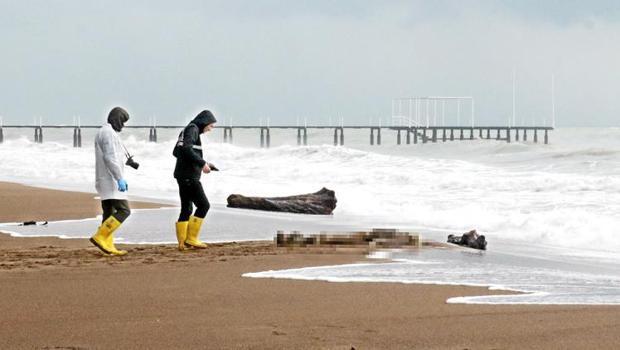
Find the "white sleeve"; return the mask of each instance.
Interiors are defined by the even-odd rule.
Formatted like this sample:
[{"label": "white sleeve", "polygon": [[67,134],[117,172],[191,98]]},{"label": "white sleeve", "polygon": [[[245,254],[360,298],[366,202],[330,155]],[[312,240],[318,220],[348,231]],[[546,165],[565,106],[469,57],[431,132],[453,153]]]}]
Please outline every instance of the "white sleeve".
[{"label": "white sleeve", "polygon": [[102,151],[103,159],[106,167],[110,173],[114,178],[117,181],[122,178],[122,171],[121,169],[122,165],[117,164],[115,137],[109,133],[104,133],[100,139],[100,143],[99,145]]}]

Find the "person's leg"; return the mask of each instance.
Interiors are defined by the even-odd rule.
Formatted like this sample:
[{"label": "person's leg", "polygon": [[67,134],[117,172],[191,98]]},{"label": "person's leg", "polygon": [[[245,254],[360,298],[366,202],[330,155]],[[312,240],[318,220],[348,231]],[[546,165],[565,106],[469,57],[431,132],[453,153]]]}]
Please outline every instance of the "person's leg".
[{"label": "person's leg", "polygon": [[[127,200],[123,200],[111,199],[111,204],[113,212],[112,216],[118,221],[118,225],[115,230],[131,215],[131,211],[129,206],[129,202]],[[115,249],[113,239],[113,234],[108,235],[108,244]],[[118,252],[124,252],[123,250]]]},{"label": "person's leg", "polygon": [[196,210],[193,216],[204,219],[207,213],[210,208],[210,204],[204,192],[204,190],[200,181],[196,181],[194,185],[193,197],[192,200],[196,207]]},{"label": "person's leg", "polygon": [[181,211],[178,220],[179,222],[183,222],[188,221],[193,209],[192,202],[192,193],[194,189],[193,181],[189,179],[178,179],[177,181],[179,188],[179,195],[181,203]]},{"label": "person's leg", "polygon": [[114,216],[119,222],[123,222],[130,216],[131,212],[128,201],[124,200],[108,199],[110,200],[105,200],[101,201],[103,213],[102,218],[102,222],[105,222],[110,216]]},{"label": "person's leg", "polygon": [[204,219],[210,207],[210,205],[201,184],[197,179],[192,184],[192,201],[196,206],[196,212],[190,218],[187,235],[186,244],[195,248],[205,248],[208,246],[199,240],[199,234]]},{"label": "person's leg", "polygon": [[127,218],[130,214],[129,202],[125,200],[117,200],[111,199],[102,201],[103,217],[102,223],[97,232],[91,237],[90,241],[96,246],[104,252],[111,255],[126,255],[126,251],[116,249],[113,240],[113,234]]},{"label": "person's leg", "polygon": [[188,224],[189,219],[193,209],[192,204],[191,198],[192,188],[190,180],[184,179],[177,179],[177,183],[179,188],[179,195],[181,203],[181,211],[178,220],[175,225],[176,227],[176,233],[178,244],[178,249],[181,251],[185,249],[185,242],[187,238]]},{"label": "person's leg", "polygon": [[112,214],[118,221],[122,223],[131,215],[131,211],[129,206],[129,202],[126,200],[110,200],[114,202],[112,204],[114,209],[114,213]]},{"label": "person's leg", "polygon": [[101,206],[103,211],[102,218],[102,223],[111,216],[114,212],[113,204],[113,200],[102,200],[101,202]]}]

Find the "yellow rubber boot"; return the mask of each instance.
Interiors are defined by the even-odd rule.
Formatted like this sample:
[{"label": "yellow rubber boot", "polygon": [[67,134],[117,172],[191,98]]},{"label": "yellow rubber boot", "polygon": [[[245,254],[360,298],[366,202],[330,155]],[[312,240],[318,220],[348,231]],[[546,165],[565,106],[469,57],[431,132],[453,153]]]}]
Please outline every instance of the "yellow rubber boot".
[{"label": "yellow rubber boot", "polygon": [[188,225],[189,221],[184,221],[182,222],[176,222],[176,234],[178,242],[178,249],[181,251],[185,250],[185,242],[187,238]]},{"label": "yellow rubber boot", "polygon": [[[108,254],[115,255],[124,255],[128,253],[125,251],[118,251],[114,245],[114,237],[113,232],[123,223],[121,223],[115,218],[114,218],[116,222],[113,223],[108,226],[113,227],[118,222],[118,227],[117,226],[112,229],[110,234],[106,237],[104,242],[105,246],[109,249],[111,249],[112,253],[108,253]],[[103,226],[105,224],[105,220],[104,222]],[[106,252],[105,249],[104,252]]]},{"label": "yellow rubber boot", "polygon": [[187,232],[187,237],[184,243],[189,246],[196,248],[202,249],[207,248],[207,244],[204,243],[199,240],[199,235],[202,224],[204,219],[193,216],[190,216]]},{"label": "yellow rubber boot", "polygon": [[90,242],[92,243],[106,254],[119,256],[127,254],[127,251],[121,250],[116,249],[113,242],[113,235],[114,231],[120,227],[121,223],[117,219],[112,216],[105,220],[99,228],[97,232],[90,238]]}]

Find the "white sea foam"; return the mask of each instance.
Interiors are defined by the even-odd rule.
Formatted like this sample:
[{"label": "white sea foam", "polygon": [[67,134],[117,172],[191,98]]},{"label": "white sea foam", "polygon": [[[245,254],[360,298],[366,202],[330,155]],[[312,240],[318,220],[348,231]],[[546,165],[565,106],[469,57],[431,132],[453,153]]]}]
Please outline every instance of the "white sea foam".
[{"label": "white sea foam", "polygon": [[[369,147],[366,132],[346,132],[347,147],[335,147],[326,144],[301,147],[286,144],[296,142],[294,134],[272,132],[273,148],[265,149],[246,146],[259,144],[257,134],[235,135],[235,142],[245,146],[219,143],[219,133],[208,142],[206,154],[222,171],[202,178],[211,202],[223,204],[230,193],[265,196],[313,192],[324,186],[336,191],[339,203],[334,215],[357,215],[372,218],[374,226],[425,227],[457,232],[475,228],[488,235],[569,247],[581,247],[616,252],[620,250],[620,243],[611,232],[620,225],[620,179],[616,175],[620,170],[620,129],[568,129],[551,132],[551,145],[478,141],[395,146],[384,130],[383,146]],[[7,140],[0,147],[0,179],[58,188],[93,191],[94,161],[91,134],[85,133],[82,150],[71,148],[69,131],[46,131],[44,144],[34,144],[24,136],[13,135],[6,129]],[[123,134],[126,144],[141,164],[139,171],[128,168],[126,172],[132,195],[177,201],[177,187],[172,175],[174,164],[171,151],[176,131],[160,131],[160,143],[150,143],[136,130]],[[329,139],[329,135],[310,134],[310,142]]]},{"label": "white sea foam", "polygon": [[[276,229],[341,229],[352,223],[362,227],[396,227],[421,229],[425,237],[445,238],[446,233],[462,232],[474,228],[487,235],[490,249],[487,253],[434,249],[418,255],[405,252],[384,252],[374,257],[393,261],[386,264],[363,264],[253,273],[250,277],[311,279],[344,282],[378,282],[459,284],[522,292],[526,294],[451,298],[448,302],[483,303],[620,304],[618,267],[620,243],[615,236],[620,219],[620,129],[565,129],[551,132],[551,145],[497,142],[484,140],[396,146],[389,134],[384,133],[382,146],[369,146],[367,132],[345,132],[346,147],[331,147],[331,134],[312,131],[309,136],[310,147],[296,147],[293,132],[272,131],[272,149],[258,149],[258,135],[249,131],[235,132],[235,145],[222,144],[218,133],[205,143],[207,158],[223,170],[202,178],[213,207],[205,235],[210,241],[261,239],[270,239]],[[73,149],[70,143],[70,131],[45,130],[45,142],[37,145],[15,130],[5,129],[5,142],[0,145],[0,180],[90,192],[94,190],[93,130],[85,130],[82,149]],[[149,143],[141,131],[122,132],[125,143],[141,164],[139,171],[128,168],[126,172],[131,195],[177,202],[177,187],[172,175],[174,164],[171,151],[177,131],[160,130],[160,143]],[[263,196],[296,194],[316,191],[324,186],[337,191],[338,206],[332,217],[310,217],[285,214],[247,212],[224,208],[227,196],[232,193]],[[118,238],[124,242],[174,242],[171,230],[178,209],[137,211],[119,231]],[[46,227],[3,225],[2,229],[22,235],[62,235],[66,237],[87,237],[97,225],[97,219],[52,223]]]},{"label": "white sea foam", "polygon": [[[602,264],[596,267],[590,264],[578,264],[554,260],[554,256],[549,251],[539,250],[538,255],[516,256],[511,254],[486,252],[478,254],[466,253],[455,250],[423,250],[418,252],[397,252],[391,257],[395,262],[368,264],[352,264],[247,273],[243,277],[312,280],[335,282],[394,283],[415,284],[458,285],[477,287],[484,287],[505,292],[500,295],[456,297],[448,299],[447,303],[490,304],[595,304],[620,305],[620,275],[617,271],[617,264]],[[383,259],[387,257],[385,253],[379,256]]]}]

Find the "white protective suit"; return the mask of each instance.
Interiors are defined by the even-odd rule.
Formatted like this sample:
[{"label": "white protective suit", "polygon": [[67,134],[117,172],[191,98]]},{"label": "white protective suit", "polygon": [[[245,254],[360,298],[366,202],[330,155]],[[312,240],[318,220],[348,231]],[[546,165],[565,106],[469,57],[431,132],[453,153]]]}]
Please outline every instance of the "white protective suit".
[{"label": "white protective suit", "polygon": [[101,200],[115,199],[122,200],[127,200],[127,192],[119,192],[117,181],[123,178],[124,171],[125,157],[124,149],[118,134],[108,122],[99,129],[95,139],[96,171],[96,188]]}]

